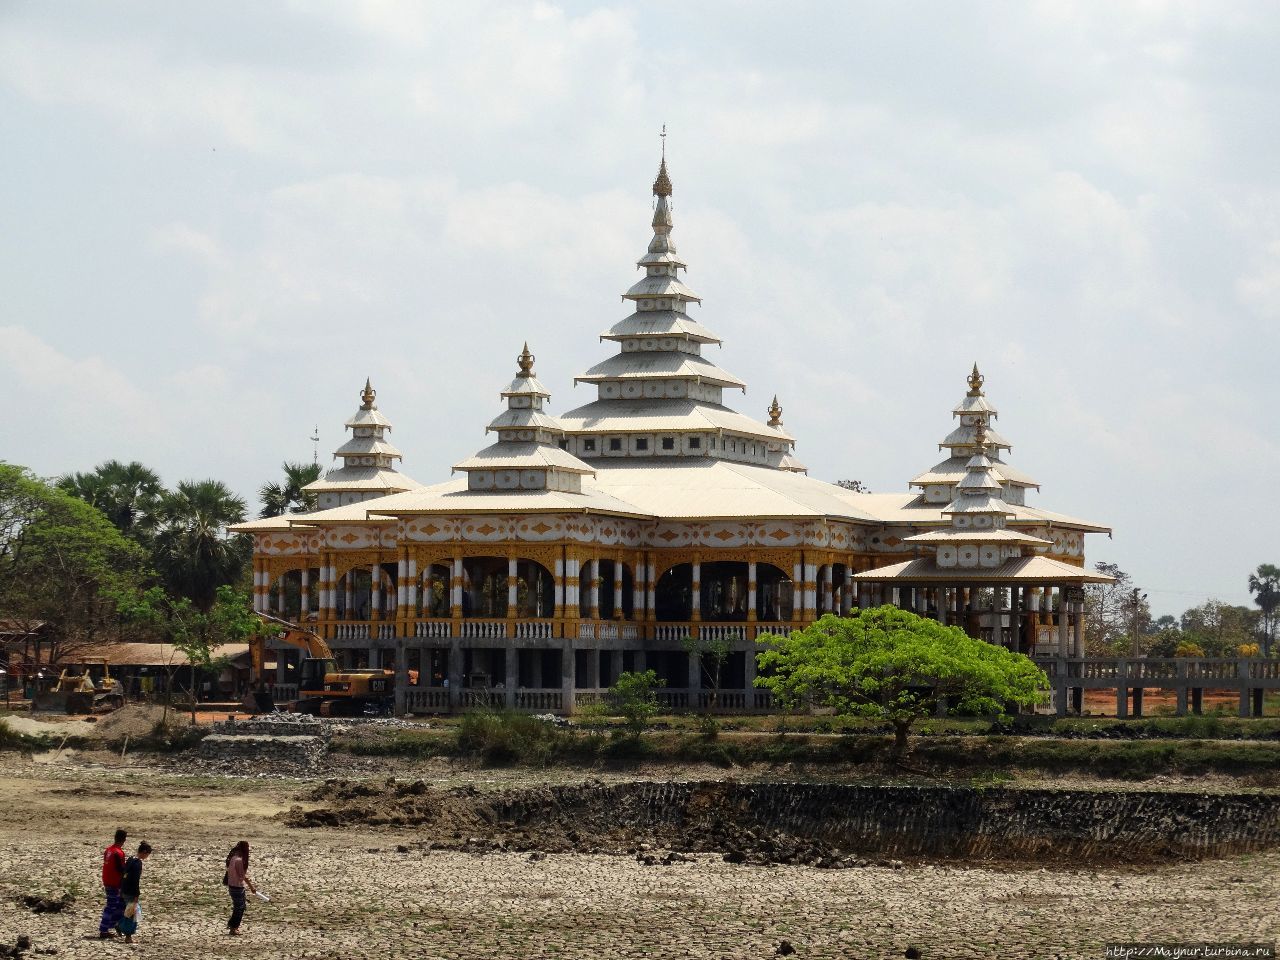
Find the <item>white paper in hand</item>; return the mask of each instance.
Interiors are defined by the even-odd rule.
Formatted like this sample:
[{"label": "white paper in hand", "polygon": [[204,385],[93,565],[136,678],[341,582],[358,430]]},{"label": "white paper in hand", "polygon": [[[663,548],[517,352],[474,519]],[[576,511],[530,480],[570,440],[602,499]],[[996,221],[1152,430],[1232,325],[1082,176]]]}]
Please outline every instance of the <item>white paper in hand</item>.
[{"label": "white paper in hand", "polygon": [[256,898],[265,903],[270,902],[270,898],[265,894],[260,891],[255,890],[254,894]]}]

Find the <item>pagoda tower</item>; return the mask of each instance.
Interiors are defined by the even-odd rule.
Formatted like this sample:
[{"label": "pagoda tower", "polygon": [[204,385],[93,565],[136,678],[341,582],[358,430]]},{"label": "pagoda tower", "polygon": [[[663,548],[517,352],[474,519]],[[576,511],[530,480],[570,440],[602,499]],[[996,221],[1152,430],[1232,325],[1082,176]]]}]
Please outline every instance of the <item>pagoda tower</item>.
[{"label": "pagoda tower", "polygon": [[950,517],[950,527],[904,538],[904,542],[931,545],[937,547],[936,562],[938,567],[963,569],[994,568],[1009,560],[1022,556],[1024,549],[1035,553],[1052,545],[1049,541],[1007,528],[1007,520],[1015,514],[1002,496],[1002,485],[996,474],[995,463],[988,454],[994,446],[984,420],[980,419],[974,426],[969,442],[974,451],[966,463],[965,474],[955,485],[955,499],[942,510],[943,517]]},{"label": "pagoda tower", "polygon": [[688,315],[689,304],[700,304],[700,298],[681,280],[681,271],[688,270],[673,241],[672,184],[663,155],[652,190],[655,199],[651,241],[636,266],[645,274],[621,296],[633,305],[633,312],[600,335],[601,339],[617,344],[618,354],[592,367],[574,381],[596,386],[598,399],[563,415],[567,449],[589,462],[618,458],[711,458],[777,467],[795,442],[780,426],[768,426],[723,405],[724,389],[745,389],[745,383],[701,355],[703,346],[722,343],[719,337]]},{"label": "pagoda tower", "polygon": [[487,425],[486,432],[496,432],[499,440],[454,466],[455,470],[467,473],[469,491],[516,491],[545,490],[575,493],[582,493],[582,476],[594,474],[594,469],[558,445],[566,433],[559,421],[543,410],[550,393],[536,377],[533,369],[535,359],[526,342],[517,360],[518,372],[515,378],[500,394],[507,402],[507,409]]},{"label": "pagoda tower", "polygon": [[329,470],[322,479],[307,485],[304,490],[317,495],[318,509],[326,509],[420,488],[420,484],[396,470],[395,461],[404,459],[399,450],[387,440],[386,435],[393,425],[378,408],[371,380],[367,379],[361,394],[361,405],[344,426],[352,436],[334,452],[334,459],[342,459],[342,466]]},{"label": "pagoda tower", "polygon": [[1006,503],[1024,505],[1027,488],[1039,489],[1039,483],[1005,463],[1000,454],[1011,449],[1009,442],[991,428],[991,421],[998,418],[998,411],[987,398],[983,389],[985,380],[976,363],[967,379],[969,390],[951,412],[960,421],[938,446],[949,451],[947,458],[909,481],[911,486],[921,488],[926,503],[945,503],[955,498],[957,485],[966,475],[968,460],[978,452],[976,437],[979,426],[984,428],[986,440],[982,453],[990,460],[992,474],[1001,490],[999,494]]}]

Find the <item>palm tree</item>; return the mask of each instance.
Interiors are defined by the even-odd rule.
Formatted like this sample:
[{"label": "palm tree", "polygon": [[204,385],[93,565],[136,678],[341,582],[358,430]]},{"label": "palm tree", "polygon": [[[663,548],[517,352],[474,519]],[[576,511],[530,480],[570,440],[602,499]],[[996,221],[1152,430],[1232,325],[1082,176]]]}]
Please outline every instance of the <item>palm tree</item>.
[{"label": "palm tree", "polygon": [[1248,588],[1262,612],[1262,647],[1264,656],[1271,656],[1271,646],[1277,618],[1276,614],[1280,606],[1280,567],[1272,564],[1260,564],[1255,573],[1250,574],[1248,580]]},{"label": "palm tree", "polygon": [[108,460],[88,473],[74,473],[60,477],[57,483],[59,488],[99,509],[121,532],[135,540],[145,541],[153,531],[156,520],[156,514],[163,488],[157,474],[139,462],[123,463],[117,460]]},{"label": "palm tree", "polygon": [[315,509],[317,496],[304,490],[307,485],[320,479],[321,467],[317,464],[292,463],[287,461],[282,464],[284,483],[267,483],[260,488],[259,496],[263,506],[259,516],[263,518],[279,516],[286,513],[302,513]]},{"label": "palm tree", "polygon": [[207,611],[215,600],[217,587],[238,581],[249,558],[249,544],[246,536],[227,536],[226,527],[245,520],[246,504],[219,480],[181,481],[174,491],[165,494],[161,500],[159,525],[155,543],[155,561],[167,588],[173,593],[189,598],[201,611]]}]

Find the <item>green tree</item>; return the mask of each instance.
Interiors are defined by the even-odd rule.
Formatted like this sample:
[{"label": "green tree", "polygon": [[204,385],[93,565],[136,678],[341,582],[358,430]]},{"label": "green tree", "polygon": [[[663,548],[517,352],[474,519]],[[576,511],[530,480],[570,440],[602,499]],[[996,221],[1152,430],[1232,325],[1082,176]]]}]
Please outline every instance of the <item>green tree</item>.
[{"label": "green tree", "polygon": [[723,668],[731,652],[736,637],[725,630],[712,631],[700,629],[697,637],[687,633],[681,640],[682,646],[691,657],[697,658],[700,668],[710,681],[711,693],[708,702],[708,709],[717,706]]},{"label": "green tree", "polygon": [[1277,624],[1277,612],[1280,608],[1280,567],[1272,564],[1262,564],[1248,577],[1248,588],[1261,612],[1260,640],[1263,656],[1270,657]]},{"label": "green tree", "polygon": [[155,542],[155,563],[165,586],[170,593],[190,599],[200,611],[207,611],[213,606],[218,586],[238,583],[250,559],[249,539],[242,535],[228,535],[226,528],[245,519],[245,503],[218,480],[185,481],[163,496],[159,512],[160,520]]},{"label": "green tree", "polygon": [[624,672],[619,675],[610,690],[614,707],[623,718],[631,733],[637,736],[642,732],[659,710],[659,703],[655,691],[666,681],[660,680],[652,669],[641,672]]},{"label": "green tree", "polygon": [[98,509],[39,479],[22,467],[0,463],[0,617],[45,622],[49,645],[45,650],[53,663],[74,661],[78,655],[117,639],[115,597],[136,593],[147,574],[146,553],[137,545],[123,536]]},{"label": "green tree", "polygon": [[939,698],[944,696],[949,706],[968,713],[1003,714],[1009,704],[1028,705],[1037,701],[1048,687],[1046,675],[1027,657],[967,635],[964,631],[888,605],[860,611],[846,619],[827,614],[813,625],[788,635],[763,637],[768,648],[757,656],[760,672],[755,685],[769,688],[780,702],[787,706],[809,703],[833,708],[837,713],[871,718],[890,724],[895,731],[894,756],[900,759],[908,752],[911,725],[933,714]]},{"label": "green tree", "polygon": [[157,511],[163,492],[163,487],[157,474],[139,462],[123,463],[117,460],[108,460],[88,473],[75,473],[62,476],[57,481],[58,488],[98,508],[123,534],[144,544],[154,531]]},{"label": "green tree", "polygon": [[1097,561],[1094,569],[1115,579],[1111,583],[1090,585],[1085,590],[1085,635],[1086,653],[1090,656],[1128,655],[1132,650],[1135,616],[1140,638],[1148,634],[1152,618],[1149,604],[1141,590],[1136,588],[1130,575],[1115,564]]},{"label": "green tree", "polygon": [[226,585],[216,587],[215,600],[207,611],[200,610],[186,597],[170,595],[157,586],[132,596],[123,596],[118,599],[119,616],[127,623],[151,632],[156,638],[171,645],[173,653],[164,667],[169,680],[162,723],[166,723],[174,684],[181,669],[189,665],[191,686],[188,692],[192,720],[194,724],[197,701],[196,679],[200,672],[219,669],[227,659],[218,655],[218,648],[225,644],[246,642],[261,626],[261,622],[253,612],[248,596]]},{"label": "green tree", "polygon": [[258,492],[262,506],[259,516],[263,518],[279,516],[288,513],[304,513],[315,509],[317,500],[315,494],[309,493],[303,488],[321,478],[321,467],[317,464],[294,463],[286,461],[282,465],[284,481],[264,484]]},{"label": "green tree", "polygon": [[1201,647],[1209,657],[1234,657],[1241,645],[1254,642],[1261,613],[1248,607],[1228,604],[1211,598],[1203,604],[1185,611],[1181,619],[1182,634],[1184,639]]}]

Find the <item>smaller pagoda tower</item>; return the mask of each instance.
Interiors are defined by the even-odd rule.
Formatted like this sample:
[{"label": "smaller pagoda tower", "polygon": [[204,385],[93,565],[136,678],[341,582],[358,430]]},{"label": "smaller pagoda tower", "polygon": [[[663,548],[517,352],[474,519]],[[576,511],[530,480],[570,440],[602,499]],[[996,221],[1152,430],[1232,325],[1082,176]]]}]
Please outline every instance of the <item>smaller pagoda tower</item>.
[{"label": "smaller pagoda tower", "polygon": [[1024,505],[1026,488],[1039,488],[1039,483],[1004,462],[1000,452],[1011,450],[1011,444],[991,428],[991,421],[998,418],[998,411],[985,395],[984,386],[985,379],[975,363],[967,381],[969,389],[951,413],[959,422],[938,446],[949,451],[948,458],[910,480],[910,486],[921,488],[925,503],[947,503],[955,498],[957,485],[966,474],[968,460],[977,452],[976,434],[979,424],[983,425],[987,439],[984,453],[991,462],[992,474],[998,483],[1001,498],[1010,504]]},{"label": "smaller pagoda tower", "polygon": [[393,425],[377,407],[375,392],[368,377],[361,393],[361,405],[344,426],[352,436],[334,452],[334,458],[342,460],[342,465],[327,472],[323,478],[308,485],[304,490],[317,495],[318,509],[326,509],[420,488],[420,484],[397,470],[395,461],[403,459],[402,454],[386,437]]},{"label": "smaller pagoda tower", "polygon": [[534,358],[526,342],[518,359],[518,372],[515,378],[500,394],[507,402],[507,409],[487,425],[486,432],[497,432],[498,441],[458,464],[453,468],[467,473],[469,491],[553,491],[582,493],[582,476],[595,474],[592,467],[558,445],[566,433],[559,421],[543,410],[550,393],[534,374]]},{"label": "smaller pagoda tower", "polygon": [[943,515],[950,518],[950,527],[905,538],[906,543],[935,545],[937,567],[966,569],[995,568],[1008,560],[1022,556],[1024,548],[1035,553],[1051,545],[1049,541],[1007,528],[1007,520],[1015,514],[1002,497],[1002,486],[995,474],[995,465],[988,452],[992,445],[983,413],[976,413],[970,443],[974,450],[967,462],[964,476],[957,482],[955,499],[942,510]]}]

